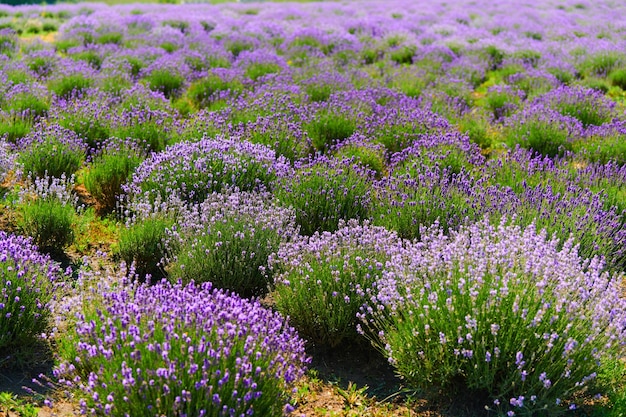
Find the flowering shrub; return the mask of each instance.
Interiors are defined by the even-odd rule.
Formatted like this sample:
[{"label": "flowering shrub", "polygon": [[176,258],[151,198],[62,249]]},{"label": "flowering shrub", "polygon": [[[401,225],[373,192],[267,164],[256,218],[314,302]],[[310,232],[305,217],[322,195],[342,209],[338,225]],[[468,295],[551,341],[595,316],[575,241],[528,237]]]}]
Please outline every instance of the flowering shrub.
[{"label": "flowering shrub", "polygon": [[271,268],[276,271],[275,286],[272,296],[279,312],[290,317],[292,324],[297,328],[300,335],[317,347],[323,349],[336,347],[343,342],[358,342],[360,338],[356,330],[357,316],[359,309],[369,297],[374,283],[383,276],[386,264],[391,258],[403,252],[403,244],[396,234],[381,227],[375,227],[368,224],[360,225],[353,219],[346,223],[340,222],[340,228],[333,233],[328,232],[316,233],[312,236],[283,244],[277,253],[271,257]]},{"label": "flowering shrub", "polygon": [[110,125],[111,116],[107,113],[113,105],[112,98],[104,94],[100,93],[99,97],[70,100],[59,100],[58,105],[51,109],[50,114],[50,119],[63,128],[73,131],[83,140],[88,151],[92,151],[100,148],[101,144],[105,142],[111,136]]},{"label": "flowering shrub", "polygon": [[534,222],[539,229],[545,228],[550,236],[563,242],[572,237],[579,246],[578,253],[583,258],[604,257],[607,269],[623,271],[626,264],[626,253],[624,247],[626,240],[626,230],[621,219],[624,205],[620,190],[625,174],[615,164],[599,165],[590,165],[586,168],[572,169],[572,164],[565,160],[558,161],[521,149],[508,153],[502,161],[491,159],[489,169],[481,176],[489,181],[496,181],[499,185],[495,187],[487,186],[485,182],[476,184],[473,193],[479,197],[474,204],[485,207],[492,219],[504,216],[513,217],[516,224],[525,227]]},{"label": "flowering shrub", "polygon": [[9,174],[16,169],[16,163],[17,155],[11,152],[9,143],[5,142],[4,140],[0,140],[0,198],[4,195],[5,190],[4,186],[9,184],[5,184],[5,181],[9,178]]},{"label": "flowering shrub", "polygon": [[243,88],[242,83],[237,80],[224,79],[225,76],[221,76],[215,73],[211,73],[205,77],[198,80],[191,84],[187,90],[187,95],[196,108],[208,107],[213,102],[218,99],[218,93],[225,91],[230,91],[230,93],[234,95],[240,92]]},{"label": "flowering shrub", "polygon": [[544,103],[559,112],[560,114],[578,119],[582,123],[583,127],[594,126],[598,126],[611,121],[613,117],[617,115],[615,108],[615,102],[607,98],[599,91],[587,88],[562,86],[538,98],[536,101]]},{"label": "flowering shrub", "polygon": [[379,180],[375,186],[376,191],[372,208],[372,220],[374,224],[396,231],[401,237],[409,239],[419,239],[421,226],[428,226],[437,221],[446,232],[464,222],[466,218],[473,219],[480,215],[486,204],[479,199],[492,191],[477,186],[476,182],[468,172],[483,161],[477,147],[469,142],[467,138],[459,135],[424,135],[421,140],[395,154],[392,161],[393,167],[392,175]]},{"label": "flowering shrub", "polygon": [[112,212],[118,203],[119,198],[122,193],[122,187],[127,181],[143,159],[140,152],[130,147],[121,146],[112,144],[96,156],[92,162],[89,169],[84,176],[84,184],[86,189],[97,202],[96,210],[101,214],[106,214]]},{"label": "flowering shrub", "polygon": [[274,151],[264,146],[218,137],[214,139],[205,138],[197,142],[183,142],[170,146],[163,152],[155,154],[141,164],[135,172],[130,183],[124,189],[131,197],[131,205],[146,201],[151,203],[176,198],[188,203],[202,202],[210,193],[230,187],[237,187],[244,191],[249,191],[272,186],[276,178],[288,175],[292,170],[283,157],[276,158]]},{"label": "flowering shrub", "polygon": [[179,74],[173,70],[162,68],[152,70],[145,78],[150,89],[163,93],[165,97],[170,98],[179,94],[185,80],[183,75]]},{"label": "flowering shrub", "polygon": [[296,165],[297,169],[293,177],[283,179],[275,193],[281,204],[293,207],[296,214],[296,221],[304,235],[311,235],[317,231],[333,231],[338,229],[341,220],[358,219],[366,219],[369,211],[372,173],[350,159],[332,159],[322,156],[307,164]]},{"label": "flowering shrub", "polygon": [[18,160],[21,164],[25,173],[31,174],[37,177],[43,177],[47,176],[59,178],[63,175],[68,177],[74,174],[84,163],[86,151],[85,146],[80,138],[72,131],[55,124],[46,126],[42,125],[35,126],[35,131],[18,141],[17,146],[21,148]]},{"label": "flowering shrub", "polygon": [[587,160],[591,162],[604,164],[612,162],[622,165],[626,165],[626,143],[622,140],[623,136],[626,131],[626,124],[622,121],[617,121],[613,123],[606,123],[601,126],[590,126],[585,133],[585,137],[573,144],[573,150]]},{"label": "flowering shrub", "polygon": [[37,245],[39,249],[45,252],[61,252],[74,242],[74,233],[73,226],[76,215],[74,207],[77,202],[76,198],[72,195],[71,190],[74,180],[73,176],[67,180],[63,174],[60,178],[45,177],[33,179],[33,183],[20,191],[20,196],[17,206],[20,216],[18,220],[18,227],[24,235],[32,237],[33,243]]},{"label": "flowering shrub", "polygon": [[612,71],[609,76],[610,81],[613,85],[617,86],[623,90],[626,90],[626,69],[621,68]]},{"label": "flowering shrub", "polygon": [[356,122],[353,117],[345,113],[345,109],[340,109],[344,111],[338,111],[334,109],[324,109],[316,114],[304,127],[309,137],[315,152],[323,152],[336,143],[344,140],[350,137],[356,131]]},{"label": "flowering shrub", "polygon": [[269,255],[278,250],[280,243],[292,240],[297,234],[294,212],[289,209],[276,206],[267,195],[235,192],[231,194],[213,193],[203,203],[186,210],[178,216],[177,225],[170,233],[169,241],[174,243],[174,248],[170,252],[176,253],[170,269],[170,279],[173,283],[181,279],[184,284],[192,281],[201,282],[210,281],[216,287],[234,291],[243,296],[259,295],[267,291],[271,283],[272,274],[267,269]]},{"label": "flowering shrub", "polygon": [[421,239],[421,226],[428,226],[438,221],[443,229],[447,231],[456,227],[462,223],[466,217],[475,218],[480,208],[473,206],[471,196],[473,185],[464,174],[450,176],[436,170],[427,169],[417,175],[407,173],[384,179],[376,184],[376,192],[372,210],[372,220],[375,225],[382,226],[395,231],[402,237],[408,239]]},{"label": "flowering shrub", "polygon": [[40,255],[30,239],[24,237],[10,235],[0,230],[0,349],[11,347],[16,350],[23,350],[36,341],[39,336],[48,329],[50,314],[50,304],[53,300],[54,294],[62,284],[62,273],[58,265],[50,260],[49,256]]},{"label": "flowering shrub", "polygon": [[68,75],[53,79],[48,84],[49,88],[56,96],[68,99],[78,94],[85,92],[93,83],[92,79],[80,73],[68,74]]},{"label": "flowering shrub", "polygon": [[220,290],[214,290],[208,282],[198,287],[192,283],[186,286],[162,282],[152,286],[141,285],[135,288],[103,289],[97,298],[84,300],[71,331],[66,334],[60,356],[62,361],[53,371],[61,384],[75,389],[81,398],[83,412],[93,415],[117,415],[150,416],[158,415],[193,416],[249,415],[281,416],[292,408],[288,403],[290,386],[302,376],[307,359],[304,353],[304,343],[281,316],[266,309],[256,302],[251,302]]},{"label": "flowering shrub", "polygon": [[[431,239],[423,228],[436,224],[451,240],[460,228],[486,217],[495,225],[503,217],[523,229],[533,224],[550,239],[558,239],[557,252],[570,237],[582,258],[603,257],[604,272],[626,271],[626,114],[624,108],[626,41],[622,32],[626,3],[612,0],[561,2],[420,2],[399,0],[291,5],[208,4],[117,7],[75,5],[0,7],[0,228],[16,228],[18,223],[48,251],[65,249],[72,229],[78,236],[68,254],[74,260],[77,251],[93,264],[93,251],[110,247],[115,256],[97,266],[117,268],[125,261],[141,276],[168,277],[169,282],[207,281],[246,296],[262,296],[277,281],[275,293],[294,291],[276,278],[284,273],[292,283],[303,279],[307,266],[292,266],[287,255],[269,269],[269,255],[295,243],[296,230],[306,236],[334,235],[346,221],[416,240]],[[312,319],[310,342],[322,348],[363,339],[354,334],[354,306],[364,302],[348,288],[335,289],[320,277],[320,288],[302,288],[293,316],[315,317],[301,298],[309,294],[320,313],[319,323]],[[358,248],[326,250],[328,264],[310,260],[311,268],[350,284],[375,279],[389,279],[405,270],[378,252],[365,256]],[[68,222],[74,211],[63,197],[44,197],[49,175],[58,178],[76,171],[81,184],[73,190],[87,205],[95,199],[98,215],[114,211],[128,223],[76,211],[77,221]],[[337,305],[347,293],[351,303]]]},{"label": "flowering shrub", "polygon": [[118,252],[121,258],[128,265],[134,265],[135,271],[140,280],[144,281],[149,274],[152,278],[159,278],[164,276],[164,268],[163,261],[166,254],[165,241],[167,235],[166,230],[173,226],[173,220],[166,216],[157,214],[146,218],[136,218],[132,220],[128,226],[121,231],[119,241]]},{"label": "flowering shrub", "polygon": [[112,123],[110,135],[133,142],[135,147],[139,147],[147,152],[162,152],[170,142],[172,135],[172,114],[166,110],[158,109],[151,109],[150,106],[144,103],[135,103],[126,103],[122,108],[120,116]]},{"label": "flowering shrub", "polygon": [[387,105],[377,107],[367,126],[366,135],[371,136],[374,142],[382,144],[390,156],[408,147],[426,135],[431,135],[448,130],[450,126],[447,120],[433,112],[425,110],[419,107],[420,101],[408,97],[396,98]]},{"label": "flowering shrub", "polygon": [[282,156],[293,162],[300,159],[304,159],[308,156],[312,146],[309,139],[297,124],[293,122],[291,115],[276,114],[271,116],[259,117],[255,122],[246,124],[241,133],[242,139],[253,143],[262,144],[275,150],[277,155]]},{"label": "flowering shrub", "polygon": [[512,149],[517,145],[534,150],[544,155],[552,157],[563,154],[572,148],[572,141],[582,136],[582,124],[575,117],[565,116],[539,103],[505,120],[505,132],[506,142]]},{"label": "flowering shrub", "polygon": [[48,92],[41,84],[20,84],[12,87],[7,95],[3,99],[3,108],[10,113],[20,115],[26,119],[34,120],[45,115],[49,109],[49,103],[47,99]]},{"label": "flowering shrub", "polygon": [[333,155],[339,159],[350,159],[373,172],[376,178],[381,178],[386,172],[386,166],[385,149],[382,145],[369,142],[360,135],[354,135],[352,139],[344,142],[338,146],[333,151]]},{"label": "flowering shrub", "polygon": [[555,415],[562,413],[566,406],[574,407],[573,396],[582,392],[599,370],[599,359],[616,354],[626,335],[626,302],[619,296],[622,276],[605,273],[600,259],[583,260],[577,256],[577,248],[570,239],[558,250],[558,240],[546,240],[545,232],[538,233],[532,225],[523,230],[504,221],[495,227],[485,220],[445,237],[437,227],[425,232],[422,242],[411,248],[411,265],[387,275],[377,282],[377,290],[361,318],[366,329],[379,336],[373,341],[408,384],[421,388],[467,389],[486,401],[489,408],[514,414],[532,415],[537,412]]},{"label": "flowering shrub", "polygon": [[496,120],[510,116],[518,108],[520,101],[524,98],[522,93],[513,89],[509,86],[503,85],[495,85],[489,89],[485,97],[485,104],[492,114],[495,121]]},{"label": "flowering shrub", "polygon": [[19,42],[17,34],[13,29],[4,28],[0,30],[0,54],[4,55],[9,56],[13,55],[19,48]]}]

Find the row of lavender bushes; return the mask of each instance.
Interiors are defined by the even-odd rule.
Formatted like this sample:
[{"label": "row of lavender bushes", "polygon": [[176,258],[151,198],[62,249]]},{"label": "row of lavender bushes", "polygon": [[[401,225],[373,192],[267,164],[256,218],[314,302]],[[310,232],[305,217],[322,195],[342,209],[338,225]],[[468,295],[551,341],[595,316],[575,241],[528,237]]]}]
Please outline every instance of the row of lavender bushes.
[{"label": "row of lavender bushes", "polygon": [[[574,398],[603,392],[597,380],[603,362],[620,360],[626,322],[626,307],[621,291],[622,275],[608,273],[600,259],[582,260],[572,239],[563,244],[530,226],[523,229],[505,219],[497,226],[487,219],[446,235],[438,225],[423,230],[421,241],[408,241],[382,227],[351,221],[336,230],[307,237],[295,234],[269,258],[276,307],[309,343],[329,347],[364,344],[368,338],[389,360],[408,385],[433,393],[440,391],[475,394],[490,410],[509,415],[559,414],[579,406]],[[120,277],[103,276],[86,270],[79,275],[77,295],[60,301],[50,299],[70,292],[54,262],[35,254],[29,241],[3,234],[3,271],[12,279],[5,284],[3,347],[32,342],[46,329],[51,307],[57,316],[57,353],[61,359],[54,372],[58,384],[80,390],[85,413],[124,414],[220,415],[226,413],[261,412],[265,415],[279,415],[288,410],[288,388],[301,376],[305,362],[304,342],[279,314],[225,291],[213,289],[210,283],[130,284],[122,271]],[[226,241],[205,245],[202,238],[192,240],[190,253],[178,273],[191,266],[200,272],[193,278],[218,277],[215,281],[248,290],[252,283],[241,278],[258,275],[258,261],[246,251],[262,229],[262,225],[248,235]],[[215,219],[208,213],[235,208],[261,216],[263,211],[250,210],[250,195],[219,197],[184,218]],[[223,267],[234,256],[239,274],[230,280],[232,271]],[[266,282],[260,281],[254,291],[261,291]],[[225,220],[218,216],[215,225]]]},{"label": "row of lavender bushes", "polygon": [[[47,330],[45,316],[54,310],[58,383],[81,393],[83,411],[98,415],[279,415],[290,410],[289,393],[307,363],[303,343],[320,350],[371,343],[388,359],[408,386],[428,392],[469,393],[491,412],[507,415],[554,415],[567,412],[598,392],[610,395],[616,415],[623,411],[623,384],[601,384],[621,368],[626,316],[619,286],[625,269],[624,192],[623,31],[615,9],[605,5],[541,5],[542,13],[531,10],[518,19],[505,6],[453,4],[414,9],[409,3],[361,4],[187,6],[195,9],[55,6],[6,9],[0,15],[0,89],[3,93],[0,122],[0,182],[4,204],[14,213],[18,230],[44,251],[56,256],[75,241],[76,219],[90,209],[79,206],[72,190],[82,184],[96,201],[97,214],[123,221],[117,252],[131,270],[102,276],[83,267],[75,284],[54,290],[48,284],[65,281],[48,258],[14,255],[11,248],[1,259],[5,300],[4,347],[25,343],[16,334],[31,335],[30,343]],[[24,17],[45,23],[54,18],[62,23],[52,42],[20,39]],[[269,294],[274,312],[242,297],[262,297]],[[24,267],[56,272],[12,275]],[[613,21],[613,31],[604,32],[593,22]],[[2,234],[2,243],[10,247],[21,238]],[[74,295],[61,304],[53,302],[63,291]],[[26,328],[16,332],[15,316]]]}]

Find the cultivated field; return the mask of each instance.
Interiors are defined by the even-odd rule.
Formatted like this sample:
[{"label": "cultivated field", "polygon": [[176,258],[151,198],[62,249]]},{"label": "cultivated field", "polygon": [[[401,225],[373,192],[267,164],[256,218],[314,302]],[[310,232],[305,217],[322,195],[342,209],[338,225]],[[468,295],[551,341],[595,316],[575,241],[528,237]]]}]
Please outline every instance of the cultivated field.
[{"label": "cultivated field", "polygon": [[382,0],[354,2],[167,4],[0,6],[0,415],[215,416],[550,416],[626,416],[626,290],[626,7],[609,0],[589,2],[545,1],[529,3],[454,0],[444,3]]}]

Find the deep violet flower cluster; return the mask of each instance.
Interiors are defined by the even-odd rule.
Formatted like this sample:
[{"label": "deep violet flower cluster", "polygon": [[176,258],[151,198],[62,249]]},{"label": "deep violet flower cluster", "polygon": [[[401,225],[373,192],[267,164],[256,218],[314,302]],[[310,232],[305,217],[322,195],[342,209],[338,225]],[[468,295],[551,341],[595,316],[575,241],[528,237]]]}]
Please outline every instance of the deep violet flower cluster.
[{"label": "deep violet flower cluster", "polygon": [[622,270],[625,260],[624,244],[626,232],[621,221],[623,206],[618,194],[620,175],[615,169],[595,167],[571,170],[565,164],[523,149],[518,149],[505,155],[502,159],[491,159],[486,164],[474,150],[462,151],[461,142],[452,147],[443,141],[433,148],[435,154],[429,156],[429,148],[418,143],[413,147],[395,155],[393,161],[395,167],[391,175],[376,182],[372,214],[373,223],[398,232],[403,238],[420,239],[421,227],[427,227],[437,221],[440,227],[447,232],[461,225],[477,221],[486,215],[496,222],[504,215],[523,227],[535,222],[539,228],[546,228],[550,235],[564,241],[571,237],[576,239],[581,257],[588,258],[598,255],[603,256],[609,269]]},{"label": "deep violet flower cluster", "polygon": [[30,239],[5,233],[0,230],[0,348],[26,346],[31,344],[47,331],[50,324],[50,308],[56,297],[61,296],[63,289],[63,273],[59,265],[51,260],[49,256],[40,254]]},{"label": "deep violet flower cluster", "polygon": [[559,249],[558,241],[547,239],[545,231],[538,232],[533,225],[523,229],[504,220],[498,226],[484,220],[446,236],[435,226],[423,231],[422,241],[409,248],[411,263],[402,269],[390,270],[377,281],[376,292],[371,293],[370,305],[361,311],[362,327],[375,336],[374,342],[406,381],[415,387],[428,388],[432,384],[453,390],[457,383],[485,399],[487,407],[502,412],[527,415],[542,411],[552,415],[563,414],[575,394],[583,391],[596,376],[600,360],[624,344],[626,327],[626,302],[621,295],[620,285],[624,276],[605,273],[600,259],[583,260],[579,257],[574,242],[569,240]]},{"label": "deep violet flower cluster", "polygon": [[171,285],[164,281],[155,285],[103,290],[96,299],[83,301],[62,356],[64,360],[53,370],[60,384],[80,390],[82,411],[92,415],[118,415],[151,416],[158,415],[195,416],[248,415],[279,416],[293,408],[288,404],[291,385],[302,376],[308,360],[304,352],[304,343],[280,315],[252,302],[223,291],[213,289],[211,284]]},{"label": "deep violet flower cluster", "polygon": [[139,210],[146,205],[154,210],[161,202],[180,201],[184,204],[202,202],[211,192],[224,190],[230,187],[235,187],[245,191],[271,189],[276,179],[291,176],[292,169],[284,157],[276,157],[275,152],[265,146],[237,140],[218,137],[214,138],[204,138],[197,142],[183,142],[170,146],[163,152],[153,154],[137,168],[129,184],[123,189],[130,197],[130,206]]},{"label": "deep violet flower cluster", "polygon": [[284,243],[277,252],[270,257],[270,268],[276,272],[273,295],[278,311],[290,317],[291,322],[312,345],[322,349],[362,341],[356,331],[356,316],[359,309],[375,291],[375,284],[383,275],[390,261],[401,262],[405,251],[405,243],[394,232],[352,219],[346,223],[341,221],[337,231],[316,233],[311,236]]},{"label": "deep violet flower cluster", "polygon": [[177,216],[176,225],[166,231],[167,236],[165,246],[172,259],[167,259],[170,281],[182,280],[183,284],[191,281],[200,282],[210,281],[215,287],[231,290],[242,296],[253,296],[266,293],[272,283],[272,271],[267,269],[269,256],[278,250],[279,246],[298,237],[298,230],[295,224],[295,215],[292,209],[279,206],[273,201],[268,193],[235,192],[229,193],[212,193],[203,202],[185,209]]}]

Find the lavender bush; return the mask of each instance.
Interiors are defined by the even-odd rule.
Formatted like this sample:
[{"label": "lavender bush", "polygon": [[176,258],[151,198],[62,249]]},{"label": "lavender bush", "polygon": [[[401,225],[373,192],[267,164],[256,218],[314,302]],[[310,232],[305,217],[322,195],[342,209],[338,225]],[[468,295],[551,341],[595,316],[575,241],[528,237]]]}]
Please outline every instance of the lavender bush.
[{"label": "lavender bush", "polygon": [[149,277],[154,281],[165,276],[163,261],[166,255],[165,240],[167,236],[167,229],[171,227],[174,223],[173,219],[166,215],[160,213],[156,213],[145,218],[137,218],[131,219],[125,228],[121,230],[117,252],[122,260],[129,265],[133,265],[136,274],[140,281],[146,281]]},{"label": "lavender bush", "polygon": [[82,140],[72,131],[55,124],[45,125],[39,124],[34,127],[35,131],[18,141],[17,145],[20,150],[18,160],[22,166],[24,172],[40,178],[48,176],[58,178],[62,176],[68,177],[74,174],[83,164],[85,160],[86,150]]},{"label": "lavender bush", "polygon": [[612,84],[616,86],[617,86],[623,90],[626,90],[626,69],[622,68],[621,68],[613,70],[610,74],[609,78]]},{"label": "lavender bush", "polygon": [[626,131],[626,124],[621,121],[616,121],[612,123],[605,123],[604,125],[587,129],[585,133],[585,137],[573,144],[573,150],[587,160],[594,163],[606,164],[612,162],[621,165],[626,164],[626,143],[622,140]]},{"label": "lavender bush", "polygon": [[92,79],[80,73],[74,73],[58,78],[52,79],[48,84],[49,88],[56,96],[67,99],[71,98],[86,91],[93,83]]},{"label": "lavender bush", "polygon": [[243,86],[238,80],[234,79],[235,80],[226,79],[226,74],[222,75],[219,73],[212,73],[191,84],[187,90],[187,95],[196,108],[202,108],[207,107],[219,98],[219,93],[223,91],[227,91],[231,94],[236,94],[242,90]]},{"label": "lavender bush", "polygon": [[40,254],[30,239],[20,236],[16,236],[0,231],[0,349],[4,350],[10,347],[12,355],[28,350],[50,326],[50,305],[56,296],[61,294],[63,274],[59,266],[47,256]]},{"label": "lavender bush", "polygon": [[125,102],[121,109],[119,117],[114,120],[110,129],[110,135],[129,141],[147,153],[152,152],[161,152],[170,144],[173,134],[173,112],[164,109],[152,108],[147,103],[139,103]]},{"label": "lavender bush", "polygon": [[274,152],[265,146],[219,137],[213,139],[204,138],[198,142],[182,142],[171,146],[161,153],[154,154],[137,168],[125,190],[131,196],[131,205],[138,204],[142,201],[151,203],[175,198],[189,203],[202,202],[210,193],[230,187],[237,187],[242,190],[247,191],[271,188],[277,178],[289,175],[291,169],[284,158],[276,157]]},{"label": "lavender bush", "polygon": [[11,87],[7,95],[3,99],[4,108],[10,113],[19,114],[23,117],[31,120],[35,120],[46,115],[49,109],[50,104],[47,98],[47,91],[43,85],[36,83],[20,83]]},{"label": "lavender bush", "polygon": [[544,155],[552,157],[563,154],[567,151],[572,149],[572,141],[582,136],[582,125],[575,117],[565,116],[538,103],[518,114],[514,115],[505,121],[506,130],[505,134],[506,142],[512,149],[517,145],[534,150]]},{"label": "lavender bush", "polygon": [[13,30],[8,28],[4,28],[0,30],[0,53],[7,56],[12,56],[18,50],[19,46],[18,38],[17,33]]},{"label": "lavender bush", "polygon": [[617,114],[615,111],[615,102],[607,98],[601,93],[595,90],[578,87],[574,88],[562,86],[539,98],[535,101],[545,103],[550,107],[556,110],[561,114],[565,116],[573,117],[579,120],[585,128],[589,126],[598,126],[611,121]]},{"label": "lavender bush", "polygon": [[495,226],[484,220],[445,237],[437,226],[426,232],[421,243],[412,247],[410,267],[389,273],[376,283],[377,292],[371,297],[371,306],[363,310],[362,323],[372,334],[379,335],[373,342],[385,354],[401,376],[412,386],[428,390],[437,387],[453,390],[468,390],[483,400],[487,408],[510,415],[559,414],[575,407],[574,397],[585,391],[597,374],[601,358],[619,354],[623,344],[626,315],[626,304],[620,294],[622,276],[605,273],[600,259],[583,260],[579,257],[574,242],[568,241],[558,250],[558,240],[547,240],[545,232],[537,232],[533,225],[524,229],[506,224],[506,220]]},{"label": "lavender bush", "polygon": [[301,126],[294,122],[292,116],[278,113],[274,115],[259,118],[253,123],[247,123],[241,130],[242,139],[250,142],[264,145],[274,149],[277,155],[282,156],[293,162],[300,160],[306,159],[309,155],[312,145],[309,138],[303,132]]},{"label": "lavender bush", "polygon": [[343,111],[338,111],[332,108],[318,111],[313,118],[304,125],[304,129],[307,133],[310,139],[312,145],[315,152],[323,152],[336,143],[344,140],[350,137],[356,131],[356,123],[353,117]]},{"label": "lavender bush", "polygon": [[143,159],[140,152],[130,146],[126,146],[112,143],[92,160],[89,170],[85,174],[83,178],[85,187],[96,201],[96,211],[102,215],[110,213],[117,207],[122,191],[122,187],[131,176],[134,171],[140,164]]},{"label": "lavender bush", "polygon": [[278,311],[290,317],[291,322],[305,339],[318,349],[334,348],[343,343],[350,344],[358,343],[360,338],[356,330],[358,310],[371,295],[375,282],[383,276],[387,263],[393,257],[403,253],[403,243],[396,234],[385,229],[367,224],[361,225],[353,219],[346,223],[340,222],[338,231],[317,233],[310,237],[283,244],[275,255],[270,258],[271,269],[275,271],[274,290],[272,294]]},{"label": "lavender bush", "polygon": [[162,68],[158,68],[151,71],[145,78],[150,89],[163,93],[165,97],[170,98],[179,94],[185,81],[182,75],[173,70]]},{"label": "lavender bush", "polygon": [[60,352],[61,363],[53,371],[59,382],[79,395],[83,412],[92,415],[118,415],[151,416],[157,415],[190,416],[254,415],[281,416],[292,408],[289,404],[290,388],[303,374],[306,362],[303,342],[281,316],[262,307],[256,302],[251,302],[223,291],[213,289],[209,283],[197,286],[192,283],[186,286],[163,282],[152,286],[141,285],[133,288],[104,288],[97,296],[83,301]]},{"label": "lavender bush", "polygon": [[524,98],[524,94],[517,91],[506,85],[494,85],[496,86],[490,87],[485,97],[485,104],[492,114],[495,120],[510,116],[518,107],[522,98]]},{"label": "lavender bush", "polygon": [[74,181],[74,177],[66,178],[63,174],[60,178],[46,177],[32,179],[32,184],[20,191],[20,197],[17,203],[17,209],[20,215],[17,223],[21,233],[32,238],[34,243],[44,252],[57,254],[73,243],[75,237],[73,228],[76,218],[75,208],[77,201],[71,191]]},{"label": "lavender bush", "polygon": [[104,110],[110,110],[113,105],[113,98],[104,94],[98,94],[97,96],[88,98],[75,98],[71,100],[59,100],[54,108],[51,109],[49,118],[62,127],[74,132],[83,140],[88,151],[97,150],[111,136],[110,125],[111,116]]},{"label": "lavender bush", "polygon": [[372,173],[358,164],[352,159],[338,159],[321,156],[308,163],[296,165],[295,176],[283,178],[275,192],[276,197],[284,206],[291,207],[295,210],[296,222],[300,227],[301,234],[310,235],[317,231],[333,231],[338,229],[341,220],[358,219],[366,219],[369,212]]},{"label": "lavender bush", "polygon": [[392,175],[382,179],[375,184],[376,192],[372,207],[372,220],[374,224],[396,231],[402,238],[413,239],[420,239],[420,226],[428,226],[438,221],[441,227],[447,231],[455,228],[467,219],[475,219],[481,216],[485,205],[479,198],[492,192],[480,187],[480,180],[475,180],[469,173],[483,162],[476,147],[464,137],[457,135],[425,135],[410,147],[394,155]]},{"label": "lavender bush", "polygon": [[345,142],[332,150],[334,157],[340,159],[350,159],[361,165],[375,174],[376,178],[380,178],[387,173],[387,167],[385,155],[385,148],[380,144],[375,144],[370,142],[364,137],[360,135],[354,135],[352,139]]},{"label": "lavender bush", "polygon": [[[100,228],[112,226],[113,219],[99,219],[79,211],[77,251],[112,243],[116,261],[134,262],[141,277],[170,273],[172,281],[208,280],[253,296],[264,292],[280,269],[262,270],[269,253],[294,235],[293,218],[305,236],[339,229],[339,221],[353,219],[396,231],[402,238],[431,239],[421,231],[435,223],[450,237],[486,215],[494,225],[503,217],[522,228],[546,229],[547,239],[558,239],[557,252],[571,236],[581,258],[603,257],[606,272],[626,270],[624,84],[625,42],[621,20],[626,8],[617,1],[571,2],[422,2],[418,8],[409,0],[381,2],[297,4],[187,4],[184,11],[175,5],[116,7],[95,4],[0,7],[0,144],[0,180],[5,188],[0,227],[9,227],[30,216],[28,210],[59,213],[61,203],[42,209],[45,197],[36,197],[32,180],[20,174],[18,159],[39,177],[75,172],[104,213],[120,202],[120,214],[127,222],[119,243],[111,241],[117,230],[101,242]],[[383,276],[391,278],[394,263],[386,259]],[[92,201],[80,184],[76,188],[86,203]],[[230,205],[236,188],[240,203]]]},{"label": "lavender bush", "polygon": [[294,212],[289,209],[281,207],[271,202],[270,195],[235,192],[227,194],[213,193],[204,202],[183,211],[177,218],[177,225],[168,234],[169,252],[174,254],[169,270],[172,283],[180,280],[184,283],[209,281],[216,287],[233,291],[244,297],[257,296],[267,292],[272,282],[272,274],[267,269],[269,256],[278,250],[280,244],[294,239],[297,234]]},{"label": "lavender bush", "polygon": [[8,180],[11,173],[17,168],[16,163],[17,155],[10,151],[10,144],[0,139],[0,197],[2,197],[6,191],[5,187],[9,186]]}]

